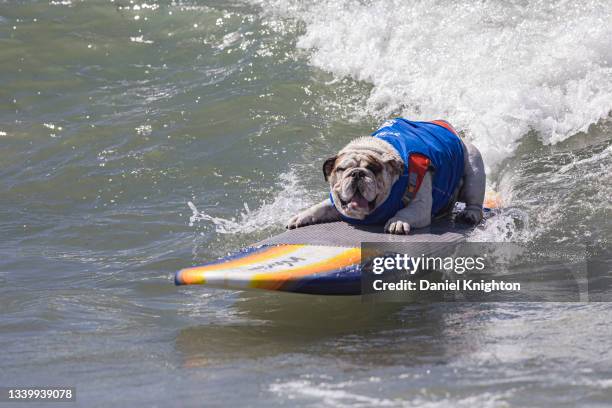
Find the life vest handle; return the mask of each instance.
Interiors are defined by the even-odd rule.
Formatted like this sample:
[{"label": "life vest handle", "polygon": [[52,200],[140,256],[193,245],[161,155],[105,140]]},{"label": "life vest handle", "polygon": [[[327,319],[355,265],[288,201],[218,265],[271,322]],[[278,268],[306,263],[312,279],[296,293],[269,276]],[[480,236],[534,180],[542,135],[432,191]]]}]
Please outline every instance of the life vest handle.
[{"label": "life vest handle", "polygon": [[409,200],[413,200],[419,190],[425,175],[431,166],[430,159],[421,154],[414,153],[409,155],[408,178],[408,182],[407,195]]}]

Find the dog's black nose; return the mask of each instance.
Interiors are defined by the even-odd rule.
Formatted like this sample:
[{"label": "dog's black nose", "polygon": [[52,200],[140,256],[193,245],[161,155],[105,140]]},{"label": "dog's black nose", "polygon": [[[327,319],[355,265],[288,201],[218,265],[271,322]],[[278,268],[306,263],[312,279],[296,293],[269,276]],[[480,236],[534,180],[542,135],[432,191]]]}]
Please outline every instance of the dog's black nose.
[{"label": "dog's black nose", "polygon": [[357,179],[363,178],[365,176],[365,172],[362,170],[355,170],[357,171],[353,172],[352,176]]}]

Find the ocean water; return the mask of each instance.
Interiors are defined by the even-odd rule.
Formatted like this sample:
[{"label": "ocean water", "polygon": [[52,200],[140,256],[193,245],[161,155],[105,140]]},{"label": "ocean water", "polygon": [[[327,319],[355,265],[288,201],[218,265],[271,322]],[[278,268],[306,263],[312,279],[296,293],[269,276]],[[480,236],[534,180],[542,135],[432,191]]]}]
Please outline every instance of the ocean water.
[{"label": "ocean water", "polygon": [[[359,299],[212,290],[204,287],[173,287],[172,275],[179,268],[209,261],[282,230],[291,214],[326,197],[321,161],[356,136],[367,134],[386,118],[400,114],[413,119],[447,118],[484,152],[490,189],[500,192],[509,211],[474,233],[472,240],[536,243],[546,248],[589,244],[606,248],[612,235],[612,46],[612,8],[608,1],[337,1],[257,0],[247,1],[14,0],[0,2],[0,347],[0,385],[76,385],[78,406],[335,406],[608,406],[612,400],[611,307],[609,303],[363,304]],[[603,268],[610,271],[610,258],[603,258]]]}]

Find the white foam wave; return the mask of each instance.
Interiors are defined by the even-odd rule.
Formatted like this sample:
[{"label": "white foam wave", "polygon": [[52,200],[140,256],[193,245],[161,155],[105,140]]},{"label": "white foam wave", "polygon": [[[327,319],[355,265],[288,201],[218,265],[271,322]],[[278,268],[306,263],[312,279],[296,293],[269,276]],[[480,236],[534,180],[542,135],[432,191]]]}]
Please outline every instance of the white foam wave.
[{"label": "white foam wave", "polygon": [[485,226],[481,228],[477,228],[468,236],[468,241],[473,242],[529,242],[533,237],[535,233],[530,227],[528,216],[526,212],[517,208],[509,208],[501,211],[491,218],[487,219]]},{"label": "white foam wave", "polygon": [[380,397],[381,391],[370,391],[371,396],[363,394],[365,384],[371,381],[357,380],[343,383],[315,382],[303,379],[297,379],[284,382],[277,382],[270,385],[268,390],[293,402],[296,398],[312,400],[314,406],[345,407],[416,407],[435,408],[452,406],[461,407],[496,407],[508,405],[504,402],[513,396],[515,391],[511,389],[501,392],[486,392],[468,393],[464,395],[453,396],[447,393],[443,395],[438,395],[434,392],[420,392],[406,397],[399,397],[391,399]]},{"label": "white foam wave", "polygon": [[350,77],[373,84],[363,113],[381,118],[399,114],[416,119],[446,118],[465,131],[483,152],[488,168],[494,168],[505,158],[511,155],[521,137],[531,130],[537,131],[543,143],[555,143],[571,136],[606,117],[612,109],[612,24],[612,11],[607,0],[574,1],[511,1],[485,2],[438,0],[411,2],[400,0],[384,0],[373,2],[346,0],[304,2],[299,0],[252,0],[273,18],[296,18],[305,22],[305,32],[298,38],[298,46],[311,51],[310,64],[341,77]]},{"label": "white foam wave", "polygon": [[155,42],[151,40],[146,40],[143,35],[139,35],[141,36],[131,36],[130,39],[131,42],[146,44],[152,44]]},{"label": "white foam wave", "polygon": [[557,173],[560,174],[564,174],[569,172],[575,169],[579,166],[589,164],[606,162],[605,161],[608,157],[612,155],[612,145],[610,145],[601,152],[588,157],[584,159],[575,160],[568,164],[564,165],[560,167]]},{"label": "white foam wave", "polygon": [[316,196],[303,187],[294,170],[280,175],[278,183],[279,190],[272,201],[268,203],[264,202],[258,209],[251,211],[248,205],[244,202],[244,210],[235,217],[228,219],[220,217],[215,217],[199,210],[193,202],[187,202],[192,212],[189,221],[189,226],[193,226],[200,221],[205,221],[213,224],[216,232],[223,234],[248,233],[265,229],[274,226],[282,225],[292,216],[300,210],[315,203]]},{"label": "white foam wave", "polygon": [[295,380],[282,383],[274,383],[269,388],[273,393],[281,395],[293,395],[297,394],[304,397],[313,399],[325,406],[344,407],[367,407],[390,406],[395,406],[398,404],[392,400],[361,395],[351,391],[344,390],[339,387],[323,383],[319,384],[314,384],[307,380]]}]

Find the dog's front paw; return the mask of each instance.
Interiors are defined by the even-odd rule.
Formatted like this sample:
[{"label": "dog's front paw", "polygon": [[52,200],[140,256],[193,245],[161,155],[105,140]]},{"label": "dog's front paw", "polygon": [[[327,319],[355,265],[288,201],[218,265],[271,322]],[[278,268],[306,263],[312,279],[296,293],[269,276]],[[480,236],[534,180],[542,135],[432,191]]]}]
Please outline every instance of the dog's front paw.
[{"label": "dog's front paw", "polygon": [[461,221],[474,225],[479,223],[482,220],[483,216],[482,210],[479,208],[467,208],[458,214],[457,213],[457,218]]},{"label": "dog's front paw", "polygon": [[401,235],[404,234],[408,234],[410,230],[410,224],[402,219],[394,217],[388,220],[385,226],[384,230],[388,233]]},{"label": "dog's front paw", "polygon": [[291,218],[287,223],[286,226],[287,229],[293,229],[316,223],[316,220],[314,220],[314,217],[309,214],[305,213],[299,213]]},{"label": "dog's front paw", "polygon": [[294,229],[299,227],[302,226],[301,221],[302,221],[300,217],[301,214],[298,214],[290,218],[286,225],[286,228],[289,229]]}]

